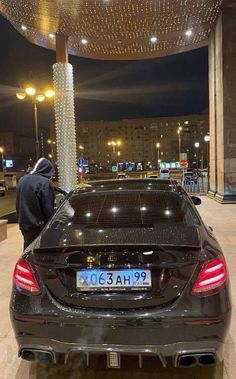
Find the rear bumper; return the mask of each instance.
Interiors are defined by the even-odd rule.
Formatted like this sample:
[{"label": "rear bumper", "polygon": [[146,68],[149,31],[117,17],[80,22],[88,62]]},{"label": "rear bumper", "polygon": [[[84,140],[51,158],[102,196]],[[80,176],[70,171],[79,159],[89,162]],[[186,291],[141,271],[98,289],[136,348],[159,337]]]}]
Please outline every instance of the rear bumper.
[{"label": "rear bumper", "polygon": [[230,324],[231,308],[227,290],[223,289],[220,295],[204,298],[193,298],[194,304],[185,303],[183,308],[183,302],[164,309],[119,310],[73,309],[59,304],[53,299],[48,296],[43,297],[39,296],[32,297],[13,292],[10,308],[12,323],[19,348],[20,357],[22,349],[36,349],[50,352],[55,363],[59,356],[63,356],[64,363],[68,361],[73,353],[82,353],[88,360],[90,355],[99,353],[106,354],[113,350],[123,354],[131,354],[139,356],[148,355],[158,356],[165,367],[167,357],[172,357],[174,364],[180,355],[191,354],[211,353],[215,355],[218,361],[222,360],[223,354],[224,340]]},{"label": "rear bumper", "polygon": [[[84,359],[88,367],[95,355],[108,355],[112,352],[117,352],[121,358],[126,355],[130,355],[137,357],[140,369],[142,366],[142,361],[149,356],[157,358],[157,362],[161,362],[162,366],[166,368],[168,364],[178,368],[178,361],[181,356],[190,355],[199,355],[212,354],[215,358],[217,362],[222,362],[224,351],[224,344],[213,341],[181,342],[176,342],[175,344],[159,345],[138,345],[140,346],[132,345],[91,345],[75,343],[67,343],[55,340],[36,338],[18,338],[19,350],[19,357],[22,357],[24,351],[36,351],[47,352],[51,354],[53,363],[57,363],[60,356],[60,361],[66,364],[75,356],[79,359]],[[172,357],[172,364],[167,358]]]},{"label": "rear bumper", "polygon": [[34,322],[32,317],[28,320],[22,316],[12,316],[15,333],[19,348],[19,356],[22,356],[22,350],[38,350],[50,352],[53,358],[52,361],[57,362],[59,356],[63,358],[64,363],[68,362],[73,354],[83,355],[87,362],[93,354],[107,354],[112,351],[120,353],[120,355],[127,354],[135,355],[141,359],[145,355],[156,356],[165,368],[167,364],[166,357],[171,357],[174,365],[177,366],[178,357],[182,355],[191,354],[213,354],[217,361],[222,361],[224,352],[224,338],[229,325],[229,319],[230,313],[216,323],[201,325],[186,324],[186,320],[180,319],[173,319],[160,321],[146,320],[146,325],[140,320],[125,321],[123,325],[117,320],[73,319],[71,321],[56,317],[52,318],[44,319],[37,317]]}]

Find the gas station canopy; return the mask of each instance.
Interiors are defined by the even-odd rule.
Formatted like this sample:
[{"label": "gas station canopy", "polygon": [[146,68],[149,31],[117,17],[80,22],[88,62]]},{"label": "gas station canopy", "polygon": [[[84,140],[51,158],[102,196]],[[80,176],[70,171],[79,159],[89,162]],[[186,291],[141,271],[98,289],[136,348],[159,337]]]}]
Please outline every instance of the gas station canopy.
[{"label": "gas station canopy", "polygon": [[26,39],[35,44],[55,51],[55,33],[68,36],[69,54],[90,58],[111,60],[132,59],[143,59],[164,56],[200,47],[207,44],[208,37],[222,6],[233,2],[228,0],[182,0],[10,0],[0,0],[0,12]]}]

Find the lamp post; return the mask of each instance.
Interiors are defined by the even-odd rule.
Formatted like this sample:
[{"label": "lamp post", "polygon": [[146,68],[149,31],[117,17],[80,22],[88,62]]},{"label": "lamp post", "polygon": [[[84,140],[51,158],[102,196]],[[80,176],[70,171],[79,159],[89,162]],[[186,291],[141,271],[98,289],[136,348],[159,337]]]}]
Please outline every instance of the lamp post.
[{"label": "lamp post", "polygon": [[4,166],[4,157],[3,152],[4,154],[4,150],[1,146],[0,148],[1,156],[2,164],[3,178],[4,178],[5,167]]},{"label": "lamp post", "polygon": [[118,147],[122,144],[120,140],[116,140],[116,141],[112,139],[111,141],[108,141],[107,145],[112,148],[112,160],[111,165],[112,167],[114,163],[115,164],[117,168],[115,169],[118,170],[117,156],[118,154],[116,156],[116,149],[117,145]]},{"label": "lamp post", "polygon": [[209,147],[210,137],[211,136],[207,135],[204,138],[205,143],[206,141],[206,155],[207,171],[207,188],[209,191],[209,186],[210,188],[209,183]]},{"label": "lamp post", "polygon": [[80,153],[79,158],[79,166],[78,170],[79,174],[79,182],[82,183],[83,179],[83,172],[84,158],[83,154],[84,150],[84,146],[80,144],[78,147]]},{"label": "lamp post", "polygon": [[82,161],[84,160],[84,153],[83,155],[84,151],[84,146],[80,144],[78,147],[80,152],[80,157],[78,158],[83,160]]},{"label": "lamp post", "polygon": [[204,141],[206,142],[206,159],[207,169],[209,166],[209,147],[210,137],[211,136],[207,135],[204,137]]},{"label": "lamp post", "polygon": [[112,138],[112,140],[107,142],[108,146],[112,147],[112,153],[114,162],[116,159],[116,146],[119,146],[117,147],[121,146],[121,141],[119,140],[115,141]]},{"label": "lamp post", "polygon": [[23,100],[27,98],[27,95],[31,97],[34,110],[34,116],[35,136],[35,145],[36,157],[37,161],[40,157],[39,140],[38,117],[38,103],[42,102],[45,100],[45,96],[47,98],[52,98],[54,95],[54,91],[51,90],[51,89],[44,92],[38,92],[35,88],[31,87],[28,87],[16,93],[16,97],[20,100]]},{"label": "lamp post", "polygon": [[157,163],[158,161],[157,168],[159,169],[160,155],[160,146],[161,146],[159,142],[156,143],[157,153]]},{"label": "lamp post", "polygon": [[181,134],[183,129],[182,126],[178,126],[180,127],[178,128],[177,133],[179,137],[179,162],[181,159],[181,148],[182,150],[181,141],[182,143],[181,138]]},{"label": "lamp post", "polygon": [[55,160],[54,151],[54,147],[56,144],[56,142],[52,140],[48,139],[47,142],[50,146],[50,150],[51,150],[49,155],[49,159],[50,157],[53,161]]},{"label": "lamp post", "polygon": [[196,151],[196,159],[197,163],[196,161],[197,165],[197,173],[198,171],[199,166],[198,157],[198,151],[200,144],[199,142],[195,142],[194,147],[195,145]]}]

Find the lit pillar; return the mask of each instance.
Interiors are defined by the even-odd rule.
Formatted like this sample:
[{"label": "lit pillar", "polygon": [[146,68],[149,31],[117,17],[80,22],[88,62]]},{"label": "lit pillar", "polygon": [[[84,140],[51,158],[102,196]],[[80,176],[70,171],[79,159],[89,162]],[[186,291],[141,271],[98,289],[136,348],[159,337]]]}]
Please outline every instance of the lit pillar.
[{"label": "lit pillar", "polygon": [[209,83],[210,105],[210,189],[208,194],[216,200],[223,203],[236,203],[236,129],[235,125],[236,115],[236,17],[236,7],[224,7],[219,17],[214,29],[211,34],[209,44]]},{"label": "lit pillar", "polygon": [[53,65],[53,76],[55,95],[55,118],[56,128],[57,150],[57,155],[59,175],[59,186],[63,189],[68,191],[74,188],[77,183],[76,149],[76,136],[75,127],[74,104],[73,75],[73,70],[72,65],[68,63],[67,41],[67,37],[60,35],[56,35],[56,59],[57,63]]}]

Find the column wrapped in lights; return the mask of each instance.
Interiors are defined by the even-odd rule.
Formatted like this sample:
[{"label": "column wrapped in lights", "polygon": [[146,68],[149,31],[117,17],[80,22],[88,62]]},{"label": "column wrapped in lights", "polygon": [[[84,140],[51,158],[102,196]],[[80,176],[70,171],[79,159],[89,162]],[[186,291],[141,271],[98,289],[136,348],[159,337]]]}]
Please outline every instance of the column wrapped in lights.
[{"label": "column wrapped in lights", "polygon": [[63,189],[67,191],[71,190],[76,186],[77,182],[76,149],[76,136],[75,127],[74,104],[73,75],[73,68],[71,64],[67,63],[57,63],[53,65],[53,77],[55,93],[55,116],[56,128],[57,148],[57,152],[59,175],[59,186]]}]

